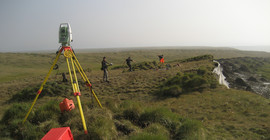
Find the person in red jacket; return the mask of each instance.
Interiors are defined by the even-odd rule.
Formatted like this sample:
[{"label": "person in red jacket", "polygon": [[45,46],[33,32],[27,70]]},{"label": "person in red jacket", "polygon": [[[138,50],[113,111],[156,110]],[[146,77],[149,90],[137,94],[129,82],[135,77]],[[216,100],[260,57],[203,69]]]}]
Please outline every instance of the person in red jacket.
[{"label": "person in red jacket", "polygon": [[158,56],[161,64],[165,63],[164,62],[164,58],[163,54]]}]

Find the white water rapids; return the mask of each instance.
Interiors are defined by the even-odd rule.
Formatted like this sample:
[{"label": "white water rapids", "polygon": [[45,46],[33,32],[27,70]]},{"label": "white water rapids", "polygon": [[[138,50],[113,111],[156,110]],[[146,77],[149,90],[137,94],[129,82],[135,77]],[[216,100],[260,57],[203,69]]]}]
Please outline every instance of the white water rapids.
[{"label": "white water rapids", "polygon": [[218,64],[218,65],[215,69],[214,67],[213,73],[217,74],[219,80],[219,84],[224,85],[229,89],[229,84],[225,79],[227,78],[223,75],[222,70],[223,70],[222,67],[221,67],[219,62],[214,60],[212,61]]}]

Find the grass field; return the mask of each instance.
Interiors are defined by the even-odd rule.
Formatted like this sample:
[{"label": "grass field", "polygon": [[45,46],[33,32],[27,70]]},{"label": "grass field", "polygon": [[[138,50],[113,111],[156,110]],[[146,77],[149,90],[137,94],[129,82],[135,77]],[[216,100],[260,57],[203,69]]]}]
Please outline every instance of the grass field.
[{"label": "grass field", "polygon": [[[75,139],[191,139],[270,139],[270,101],[251,92],[229,89],[222,86],[210,87],[207,82],[208,78],[213,76],[211,70],[214,66],[211,60],[202,60],[186,62],[177,61],[199,55],[210,54],[214,54],[214,58],[225,58],[249,56],[256,57],[269,57],[269,53],[253,52],[249,52],[234,50],[177,50],[173,49],[159,50],[147,50],[132,50],[107,52],[83,53],[78,52],[77,56],[82,65],[85,69],[88,77],[91,81],[96,93],[105,109],[100,109],[92,98],[88,93],[87,89],[82,82],[80,87],[82,92],[81,98],[89,134],[88,137],[84,135],[78,110],[76,98],[72,94],[70,83],[61,83],[61,75],[56,75],[57,71],[54,71],[48,81],[48,83],[24,126],[19,125],[34,98],[36,91],[42,82],[50,66],[49,62],[51,62],[55,54],[48,54],[44,53],[38,54],[1,54],[1,101],[1,114],[2,119],[0,127],[1,132],[0,137],[8,139],[41,139],[51,128],[65,126],[70,126]],[[159,69],[138,70],[131,72],[126,72],[126,68],[117,68],[109,71],[110,84],[102,82],[102,71],[100,71],[100,62],[103,56],[107,56],[108,61],[114,63],[113,67],[122,66],[126,57],[131,56],[139,64],[145,61],[150,62],[157,60],[157,54],[164,54],[166,62],[175,67],[167,70],[163,68]],[[159,94],[167,83],[175,84],[174,78],[180,76],[179,81],[185,83],[193,83],[194,87],[186,87],[185,84],[175,92],[174,85],[167,92],[172,92],[173,97]],[[72,99],[75,103],[76,109],[68,113],[61,114],[58,105],[65,97]],[[198,68],[202,68],[203,74],[198,73],[201,77],[195,76],[185,81],[185,74],[196,72]],[[66,64],[59,64],[60,68],[58,73],[62,72],[66,72]],[[259,71],[268,73],[268,66],[264,67]],[[197,86],[200,90],[192,90]],[[60,59],[65,59],[62,55]]]}]

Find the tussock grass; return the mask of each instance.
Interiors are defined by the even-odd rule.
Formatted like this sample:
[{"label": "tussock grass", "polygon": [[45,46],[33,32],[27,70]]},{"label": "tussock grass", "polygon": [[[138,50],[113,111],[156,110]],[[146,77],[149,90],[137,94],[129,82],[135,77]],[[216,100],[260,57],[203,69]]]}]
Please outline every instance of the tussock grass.
[{"label": "tussock grass", "polygon": [[162,85],[161,84],[160,90],[156,92],[157,97],[158,96],[165,97],[177,97],[181,95],[182,94],[191,92],[196,91],[202,92],[203,90],[212,88],[216,88],[218,84],[217,80],[212,73],[211,68],[200,67],[199,69],[194,70],[190,72],[181,73],[177,73],[176,76],[175,76],[168,80]]},{"label": "tussock grass", "polygon": [[89,134],[89,138],[98,139],[102,140],[103,139],[116,139],[117,137],[117,131],[113,121],[103,117],[99,117],[95,118],[90,124],[89,122],[88,128]]},{"label": "tussock grass", "polygon": [[[17,119],[21,119],[25,116],[25,112],[27,112],[27,108],[31,107],[30,106],[29,104],[21,103],[23,104],[19,103],[16,103],[11,106],[10,107],[4,114],[3,119],[2,117],[1,123],[8,124],[12,122],[13,120]],[[32,114],[29,116],[33,116],[33,112]]]},{"label": "tussock grass", "polygon": [[180,125],[179,122],[182,118],[179,115],[172,112],[168,108],[160,107],[156,108],[152,108],[146,109],[144,113],[140,116],[140,125],[143,127],[145,127],[151,124],[152,123],[159,123],[167,128],[172,131],[178,126]]},{"label": "tussock grass", "polygon": [[[70,83],[54,82],[47,82],[44,87],[42,91],[42,92],[39,97],[41,98],[45,96],[63,96],[68,92],[72,93],[71,92],[71,88],[69,84]],[[24,89],[13,95],[11,99],[10,100],[11,102],[15,102],[30,101],[36,96],[38,89],[39,91],[40,85],[36,85],[34,86],[28,87]]]},{"label": "tussock grass", "polygon": [[202,123],[196,120],[186,120],[178,129],[176,132],[176,134],[174,138],[175,139],[179,139],[192,140],[196,139],[197,140],[202,140],[206,139],[205,133],[203,128]]},{"label": "tussock grass", "polygon": [[[12,137],[16,139],[37,139],[43,136],[46,133],[43,133],[37,125],[34,125],[28,121],[27,120],[23,126],[22,123],[23,119],[26,114],[27,110],[30,106],[30,105],[22,103],[23,104],[15,104],[8,109],[5,113],[1,121],[2,128],[1,129],[1,137]],[[33,113],[31,113],[29,119],[32,119],[33,117]]]},{"label": "tussock grass", "polygon": [[[156,106],[154,107],[145,107],[141,106],[136,103],[129,101],[124,101],[120,106],[124,107],[123,108],[123,112],[120,114],[116,115],[116,119],[120,120],[116,122],[117,129],[121,131],[122,133],[131,135],[131,139],[143,138],[150,139],[154,138],[158,136],[163,136],[160,138],[164,139],[167,139],[179,137],[178,130],[181,127],[185,127],[181,125],[183,124],[191,122],[193,121],[180,116],[179,114],[174,113],[169,109],[165,107]],[[190,126],[190,133],[198,133],[192,131],[199,131],[195,128],[195,124],[194,126]],[[198,129],[202,130],[204,129],[201,124],[200,125],[196,125],[196,127],[201,127]],[[124,123],[121,121],[124,119],[129,121],[124,121]],[[205,133],[202,134],[206,135]],[[134,133],[131,132],[136,132]]]},{"label": "tussock grass", "polygon": [[36,114],[34,116],[32,120],[31,118],[31,122],[35,124],[39,124],[43,122],[51,120],[56,120],[57,122],[60,112],[59,105],[58,101],[54,100],[50,101],[43,106],[40,107],[36,109],[34,113]]},{"label": "tussock grass", "polygon": [[114,122],[116,127],[118,131],[118,135],[120,136],[135,135],[141,132],[142,131],[140,127],[135,125],[131,122],[128,120],[122,119],[118,119],[120,120],[115,120]]},{"label": "tussock grass", "polygon": [[155,135],[162,135],[162,136],[167,138],[168,140],[170,137],[170,132],[162,125],[158,123],[153,123],[149,125],[149,126],[144,129],[144,131],[150,134]]}]

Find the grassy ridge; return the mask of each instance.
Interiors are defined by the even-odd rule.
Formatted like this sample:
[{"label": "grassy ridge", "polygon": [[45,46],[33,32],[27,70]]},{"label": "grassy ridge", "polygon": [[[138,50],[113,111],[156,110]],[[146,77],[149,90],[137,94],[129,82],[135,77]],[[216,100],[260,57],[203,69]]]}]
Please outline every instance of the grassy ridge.
[{"label": "grassy ridge", "polygon": [[[103,56],[106,56],[108,61],[113,63],[116,65],[121,65],[125,64],[125,59],[129,56],[137,62],[150,61],[158,60],[157,55],[164,54],[166,62],[187,58],[200,55],[208,54],[213,55],[215,59],[223,58],[242,57],[248,56],[253,57],[269,57],[269,53],[263,52],[242,51],[236,50],[225,50],[216,48],[208,49],[150,49],[140,49],[131,51],[129,50],[123,49],[123,51],[119,50],[112,52],[97,52],[85,51],[76,53],[76,48],[75,51],[80,62],[84,69],[94,70],[100,70],[101,61]],[[19,79],[31,76],[45,75],[49,69],[51,64],[55,57],[55,53],[0,53],[0,82],[5,82],[10,81],[15,79]],[[67,71],[65,61],[62,55],[59,60],[60,72]]]}]

